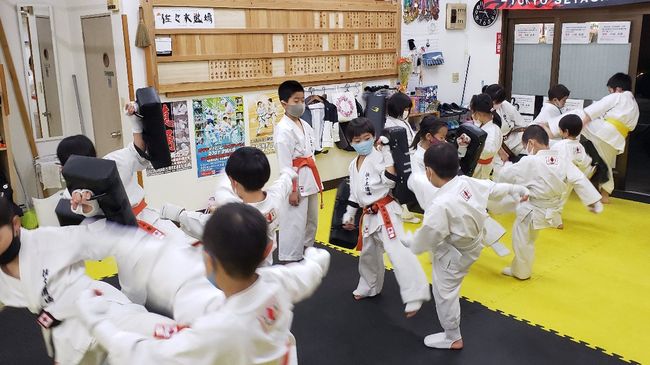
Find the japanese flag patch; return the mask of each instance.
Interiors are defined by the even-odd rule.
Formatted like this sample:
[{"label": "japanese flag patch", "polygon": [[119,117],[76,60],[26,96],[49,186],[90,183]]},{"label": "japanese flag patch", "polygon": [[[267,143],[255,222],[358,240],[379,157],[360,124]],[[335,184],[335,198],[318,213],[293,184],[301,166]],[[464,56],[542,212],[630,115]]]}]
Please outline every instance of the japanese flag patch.
[{"label": "japanese flag patch", "polygon": [[271,223],[275,221],[277,217],[277,213],[276,213],[275,209],[271,209],[266,215],[266,217],[267,223]]}]

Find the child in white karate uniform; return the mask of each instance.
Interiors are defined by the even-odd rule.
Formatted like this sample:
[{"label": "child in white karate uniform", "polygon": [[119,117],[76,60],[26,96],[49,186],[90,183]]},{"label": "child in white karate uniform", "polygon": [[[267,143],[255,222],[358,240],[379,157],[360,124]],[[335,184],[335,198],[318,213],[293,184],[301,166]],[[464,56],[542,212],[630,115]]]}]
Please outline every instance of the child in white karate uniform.
[{"label": "child in white karate uniform", "polygon": [[594,171],[594,166],[592,166],[592,159],[586,152],[584,147],[579,140],[583,127],[582,119],[578,115],[572,114],[568,114],[561,118],[559,125],[560,133],[563,139],[553,144],[550,149],[559,151],[566,160],[570,161],[584,173],[587,178],[591,177]]},{"label": "child in white karate uniform", "polygon": [[397,179],[390,150],[387,146],[383,146],[380,151],[375,148],[375,130],[368,118],[358,118],[348,122],[347,136],[358,155],[349,165],[350,189],[349,204],[343,218],[343,227],[352,231],[357,208],[364,209],[359,228],[359,246],[356,248],[361,250],[359,261],[360,280],[353,294],[357,300],[378,295],[382,291],[385,271],[383,255],[385,250],[392,263],[407,316],[415,315],[423,303],[430,299],[429,287],[424,273],[416,257],[399,242],[403,234],[402,222],[396,217],[401,210],[399,204],[389,195]]},{"label": "child in white karate uniform", "polygon": [[106,283],[93,280],[86,275],[84,259],[101,259],[111,255],[114,248],[123,244],[135,246],[143,245],[155,239],[135,229],[112,225],[103,220],[88,225],[64,227],[48,227],[30,230],[20,228],[20,219],[14,214],[12,205],[4,198],[0,198],[0,309],[3,305],[20,308],[26,308],[37,316],[36,320],[41,326],[48,353],[57,364],[102,364],[106,354],[82,324],[76,304],[81,293],[87,289],[103,290],[107,299],[106,316],[114,321],[119,328],[151,336],[157,325],[173,322],[168,318],[147,312],[143,306],[134,304],[117,289]]},{"label": "child in white karate uniform", "polygon": [[219,309],[196,320],[191,327],[170,326],[164,339],[152,339],[136,333],[118,330],[104,312],[106,301],[100,293],[88,291],[79,299],[79,309],[83,314],[84,322],[102,346],[108,350],[111,363],[116,365],[146,364],[231,365],[272,365],[297,364],[295,342],[290,332],[293,304],[311,296],[328,270],[330,254],[323,249],[307,248],[302,262],[279,266],[258,268],[270,243],[267,236],[267,222],[259,211],[249,205],[238,203],[229,203],[217,209],[206,225],[203,239],[207,272],[227,298]]},{"label": "child in white karate uniform", "polygon": [[[413,105],[410,97],[402,92],[397,92],[387,99],[386,104],[386,119],[384,128],[397,127],[405,129],[408,143],[411,146],[414,142],[415,133],[409,122],[409,117]],[[420,219],[410,212],[406,204],[402,204],[402,211],[399,215],[403,221],[416,224],[420,222]]]},{"label": "child in white karate uniform", "polygon": [[[498,174],[498,171],[511,156],[517,156],[524,153],[524,149],[521,144],[521,134],[523,130],[528,124],[519,112],[517,108],[506,99],[506,94],[505,89],[500,85],[494,84],[489,86],[485,89],[485,93],[489,95],[493,101],[493,110],[497,113],[501,120],[501,131],[503,138],[502,144],[498,153],[498,158],[494,162],[495,174]],[[506,152],[506,147],[510,151]]]},{"label": "child in white karate uniform", "polygon": [[530,278],[532,273],[535,245],[539,230],[551,227],[558,227],[561,223],[561,214],[564,196],[570,187],[574,188],[584,205],[589,207],[590,212],[598,213],[602,212],[601,196],[585,176],[570,160],[566,159],[557,151],[549,149],[548,144],[549,138],[547,133],[540,125],[531,125],[525,131],[522,138],[528,154],[517,163],[505,166],[498,177],[498,181],[516,184],[527,187],[530,191],[530,199],[516,207],[516,217],[513,226],[513,248],[515,256],[510,267],[506,267],[501,273],[523,280]]},{"label": "child in white karate uniform", "polygon": [[[217,188],[215,194],[215,208],[231,202],[242,202],[250,205],[259,210],[267,220],[269,230],[268,237],[273,244],[266,255],[263,264],[268,265],[273,265],[273,251],[277,248],[276,237],[279,228],[280,214],[297,179],[297,175],[293,169],[285,169],[277,180],[267,188],[263,188],[270,176],[270,164],[264,152],[254,147],[243,147],[236,150],[229,158],[226,164],[225,171],[217,177]],[[172,204],[164,204],[162,213],[165,218],[180,223],[181,229],[191,236],[200,240],[203,234],[204,227],[211,214],[188,211]]]},{"label": "child in white karate uniform", "polygon": [[565,86],[561,84],[557,84],[548,90],[548,101],[543,104],[542,108],[536,118],[534,119],[533,124],[542,125],[545,129],[548,128],[548,121],[554,118],[561,116],[567,100],[570,95],[570,90]]},{"label": "child in white karate uniform", "polygon": [[501,129],[493,123],[493,118],[492,111],[493,103],[491,97],[487,94],[479,94],[472,97],[470,104],[470,109],[472,113],[472,117],[475,125],[487,132],[487,137],[484,148],[474,172],[473,177],[480,179],[489,179],[494,168],[494,160],[500,158],[498,154],[503,140]]},{"label": "child in white karate uniform", "polygon": [[433,196],[431,204],[427,206],[422,227],[413,235],[405,240],[404,244],[409,247],[413,253],[418,254],[427,251],[433,251],[434,258],[432,276],[433,292],[437,313],[444,332],[429,335],[424,339],[425,346],[442,349],[461,349],[463,345],[460,329],[460,286],[470,267],[478,258],[482,250],[486,234],[487,206],[488,199],[498,199],[515,194],[520,199],[526,199],[529,191],[524,187],[507,184],[498,184],[488,180],[479,180],[464,176],[457,176],[459,165],[456,149],[451,144],[441,143],[428,149],[424,157],[427,179],[438,189]]},{"label": "child in white karate uniform", "polygon": [[614,181],[612,171],[615,167],[617,155],[624,153],[628,133],[634,130],[638,122],[639,116],[639,109],[634,96],[631,91],[632,81],[629,75],[617,73],[608,80],[607,85],[610,94],[588,106],[584,110],[585,115],[583,119],[584,124],[583,135],[593,143],[599,155],[607,164],[609,180],[600,186],[600,191],[603,197],[603,202],[608,203],[610,195],[614,188]]},{"label": "child in white karate uniform", "polygon": [[280,86],[278,90],[280,101],[286,113],[274,129],[273,139],[280,169],[285,170],[295,168],[298,174],[298,183],[294,187],[288,199],[289,204],[282,212],[280,218],[279,245],[279,260],[287,262],[302,260],[304,248],[313,246],[318,222],[318,212],[319,206],[318,193],[321,197],[320,207],[322,205],[322,192],[323,188],[319,173],[314,159],[315,143],[313,127],[300,118],[305,110],[304,89],[298,81],[285,81]]}]

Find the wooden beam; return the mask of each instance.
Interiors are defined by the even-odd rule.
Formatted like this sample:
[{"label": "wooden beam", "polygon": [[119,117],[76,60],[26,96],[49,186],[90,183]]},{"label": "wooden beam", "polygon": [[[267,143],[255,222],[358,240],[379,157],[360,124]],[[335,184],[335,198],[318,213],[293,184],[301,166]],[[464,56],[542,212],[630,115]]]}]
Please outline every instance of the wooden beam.
[{"label": "wooden beam", "polygon": [[2,108],[3,110],[3,115],[7,117],[10,113],[8,97],[8,93],[6,83],[6,77],[4,72],[4,68],[2,64],[0,64],[0,104],[3,104]]},{"label": "wooden beam", "polygon": [[391,49],[374,49],[352,50],[321,51],[282,53],[262,53],[240,54],[227,54],[205,55],[170,56],[158,56],[157,63],[183,62],[194,61],[227,60],[252,59],[263,59],[286,58],[302,57],[325,56],[352,55],[386,53],[396,53],[397,49],[393,48]]},{"label": "wooden beam", "polygon": [[145,54],[145,61],[147,73],[147,85],[158,89],[158,70],[156,58],[155,41],[155,27],[152,0],[140,0],[141,6],[139,12],[144,21],[145,26],[147,30],[151,44],[148,47],[144,48]]},{"label": "wooden beam", "polygon": [[125,50],[126,66],[128,85],[129,99],[134,100],[135,98],[133,76],[132,69],[132,63],[130,45],[130,39],[128,27],[128,19],[126,14],[122,14],[121,18],[122,22],[123,39]]},{"label": "wooden beam", "polygon": [[37,149],[34,139],[34,134],[22,91],[21,92],[20,84],[7,39],[3,23],[0,18],[0,43],[7,65],[12,82],[13,91],[17,102],[22,123],[27,139],[32,157],[32,159],[39,155]]},{"label": "wooden beam", "polygon": [[271,34],[305,34],[310,33],[314,34],[341,33],[396,33],[396,28],[219,28],[197,29],[182,29],[155,29],[155,35],[167,35],[190,34]]},{"label": "wooden beam", "polygon": [[259,79],[206,82],[172,84],[160,86],[160,92],[166,93],[168,97],[181,97],[219,93],[226,91],[231,92],[234,90],[237,92],[256,90],[268,90],[269,87],[276,86],[290,78],[299,81],[305,85],[321,85],[326,82],[335,83],[342,81],[380,79],[384,79],[388,77],[397,77],[395,69],[358,71],[328,74],[308,75],[298,75]]},{"label": "wooden beam", "polygon": [[[380,2],[373,0],[364,1],[342,0],[303,0],[291,2],[287,2],[274,0],[222,0],[218,1],[210,0],[191,0],[182,2],[182,6],[187,7],[201,7],[216,8],[239,9],[258,9],[281,10],[331,11],[352,11],[375,12],[397,12],[400,6],[395,3]],[[177,0],[153,0],[153,6],[160,7],[178,7],[181,3]]]}]

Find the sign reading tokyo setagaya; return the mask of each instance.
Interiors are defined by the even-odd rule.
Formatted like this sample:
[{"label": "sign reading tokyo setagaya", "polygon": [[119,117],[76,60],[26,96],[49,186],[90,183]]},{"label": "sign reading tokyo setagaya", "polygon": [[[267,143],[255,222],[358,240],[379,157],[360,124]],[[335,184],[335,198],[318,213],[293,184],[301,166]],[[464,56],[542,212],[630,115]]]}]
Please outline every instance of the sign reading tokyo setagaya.
[{"label": "sign reading tokyo setagaya", "polygon": [[520,10],[542,10],[565,9],[575,9],[599,7],[612,6],[637,3],[650,2],[650,0],[483,0],[485,9]]}]

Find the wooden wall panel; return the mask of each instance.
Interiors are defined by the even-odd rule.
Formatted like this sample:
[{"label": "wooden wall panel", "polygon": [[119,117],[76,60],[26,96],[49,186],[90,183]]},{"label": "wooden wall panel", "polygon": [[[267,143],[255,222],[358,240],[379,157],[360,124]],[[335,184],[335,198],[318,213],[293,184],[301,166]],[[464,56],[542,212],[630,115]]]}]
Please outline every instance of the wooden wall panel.
[{"label": "wooden wall panel", "polygon": [[213,8],[216,27],[208,29],[154,29],[151,14],[146,24],[152,35],[172,37],[172,55],[155,57],[160,91],[178,95],[199,94],[218,90],[256,87],[265,88],[279,84],[283,79],[294,78],[311,83],[393,76],[397,75],[396,59],[399,55],[400,3],[392,1],[364,0],[303,0],[299,1],[273,0],[188,0],[153,0],[153,6],[192,7]]}]

